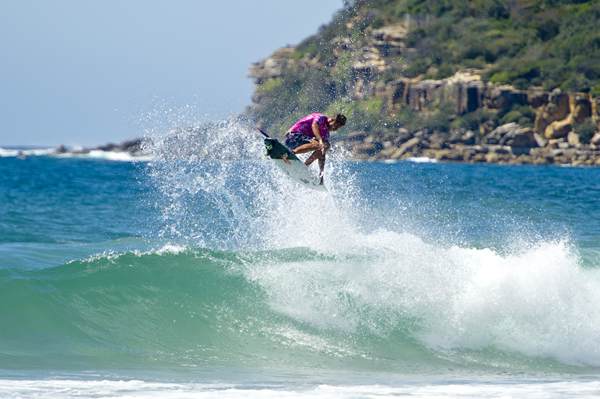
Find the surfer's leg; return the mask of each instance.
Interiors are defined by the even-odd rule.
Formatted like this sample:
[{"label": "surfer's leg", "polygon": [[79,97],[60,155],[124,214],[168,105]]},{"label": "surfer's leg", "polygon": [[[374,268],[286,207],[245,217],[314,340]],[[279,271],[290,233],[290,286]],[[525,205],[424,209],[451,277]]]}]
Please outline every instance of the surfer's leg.
[{"label": "surfer's leg", "polygon": [[[298,149],[302,148],[307,145],[311,144],[311,138],[305,135],[294,132],[286,134],[285,141],[285,145],[292,150],[293,153],[297,154]],[[303,151],[307,152],[311,150],[309,150]]]},{"label": "surfer's leg", "polygon": [[[316,151],[304,162],[307,166],[311,165],[316,159],[319,159],[319,165],[323,164],[323,167],[321,167],[321,171],[323,170],[325,161],[325,153],[329,150],[330,146],[329,142],[324,142],[324,151],[321,151],[319,143],[315,140],[313,140],[316,144]],[[315,149],[314,145],[312,148],[304,152],[308,152]]]},{"label": "surfer's leg", "polygon": [[320,149],[320,146],[317,140],[312,140],[308,142],[298,146],[292,150],[296,154],[301,154],[306,153]]}]

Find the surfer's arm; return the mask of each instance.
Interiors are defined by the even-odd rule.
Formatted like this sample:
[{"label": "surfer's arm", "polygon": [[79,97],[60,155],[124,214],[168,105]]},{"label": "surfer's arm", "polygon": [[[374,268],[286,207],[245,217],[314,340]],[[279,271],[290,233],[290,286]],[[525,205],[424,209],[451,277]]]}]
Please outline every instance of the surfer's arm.
[{"label": "surfer's arm", "polygon": [[312,130],[320,145],[320,149],[323,150],[324,150],[324,145],[322,137],[320,131],[317,119],[315,119],[312,123]]}]

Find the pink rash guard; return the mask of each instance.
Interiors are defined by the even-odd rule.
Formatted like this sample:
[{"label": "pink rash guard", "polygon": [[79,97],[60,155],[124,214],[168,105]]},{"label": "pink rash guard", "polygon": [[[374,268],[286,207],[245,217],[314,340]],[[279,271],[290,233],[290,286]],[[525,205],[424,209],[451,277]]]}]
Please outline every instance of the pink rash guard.
[{"label": "pink rash guard", "polygon": [[314,113],[305,117],[292,126],[291,130],[297,133],[305,135],[312,138],[316,138],[314,133],[312,129],[312,124],[314,120],[317,120],[318,125],[321,136],[324,141],[329,141],[329,130],[327,124],[328,118],[322,114],[318,113]]}]

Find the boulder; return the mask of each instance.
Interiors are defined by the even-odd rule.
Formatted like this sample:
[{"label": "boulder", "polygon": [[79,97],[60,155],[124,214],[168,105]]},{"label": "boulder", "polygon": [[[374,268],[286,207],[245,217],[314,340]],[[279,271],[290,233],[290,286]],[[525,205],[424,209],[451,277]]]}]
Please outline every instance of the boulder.
[{"label": "boulder", "polygon": [[447,141],[450,144],[474,145],[476,141],[476,136],[474,132],[470,130],[466,131],[468,130],[462,129],[458,129],[451,132],[450,136]]},{"label": "boulder", "polygon": [[466,145],[474,145],[476,142],[476,136],[474,132],[470,130],[468,130],[463,136],[462,134],[461,141]]},{"label": "boulder", "polygon": [[592,138],[590,142],[590,144],[597,146],[600,146],[600,132],[596,132]]},{"label": "boulder", "polygon": [[548,139],[547,139],[542,135],[541,135],[536,132],[534,132],[534,138],[536,142],[539,147],[545,147],[548,143]]},{"label": "boulder", "polygon": [[492,152],[485,155],[486,162],[491,163],[507,162],[513,157],[509,154],[504,154],[496,152]]},{"label": "boulder", "polygon": [[465,155],[462,151],[454,149],[445,149],[438,151],[435,155],[435,159],[441,161],[464,161],[465,159]]},{"label": "boulder", "polygon": [[547,126],[544,132],[545,137],[549,139],[557,139],[562,138],[567,136],[572,129],[573,125],[573,118],[570,116],[563,120],[557,121],[552,122],[549,126]]},{"label": "boulder", "polygon": [[580,135],[577,133],[573,131],[569,131],[567,136],[567,140],[570,146],[574,147],[580,144]]},{"label": "boulder", "polygon": [[527,102],[527,96],[525,92],[516,90],[511,86],[497,86],[488,91],[488,97],[485,102],[488,107],[493,109],[504,110],[509,109],[514,104],[525,105]]},{"label": "boulder", "polygon": [[378,142],[362,143],[359,142],[353,146],[353,150],[357,152],[363,153],[369,156],[373,156],[374,155],[383,149],[382,145]]},{"label": "boulder", "polygon": [[407,129],[403,128],[399,128],[397,132],[397,136],[393,139],[393,143],[397,145],[405,142],[412,138],[413,136]]},{"label": "boulder", "polygon": [[466,129],[462,128],[451,131],[450,137],[448,139],[448,143],[452,144],[461,143],[462,143],[462,138],[465,133],[466,133]]},{"label": "boulder", "polygon": [[515,147],[537,147],[538,143],[535,138],[534,131],[530,128],[527,127],[523,128],[516,123],[512,122],[500,126],[482,139],[482,144],[491,145],[495,145]]},{"label": "boulder", "polygon": [[537,146],[537,141],[535,140],[534,133],[532,129],[527,127],[523,128],[519,127],[506,133],[502,139],[499,144],[514,147],[533,147]]},{"label": "boulder", "polygon": [[418,137],[414,137],[403,144],[392,154],[390,158],[393,159],[398,159],[402,157],[403,155],[414,147],[422,144],[422,139]]},{"label": "boulder", "polygon": [[428,137],[429,145],[430,148],[435,149],[441,149],[447,147],[446,142],[448,135],[447,133],[437,132],[437,131],[432,134],[432,135]]},{"label": "boulder", "polygon": [[500,144],[504,136],[508,133],[517,130],[519,127],[518,123],[512,122],[500,126],[487,135],[482,139],[482,144],[491,145]]},{"label": "boulder", "polygon": [[537,91],[531,91],[527,93],[527,104],[534,108],[538,108],[548,103],[549,96],[549,92]]}]

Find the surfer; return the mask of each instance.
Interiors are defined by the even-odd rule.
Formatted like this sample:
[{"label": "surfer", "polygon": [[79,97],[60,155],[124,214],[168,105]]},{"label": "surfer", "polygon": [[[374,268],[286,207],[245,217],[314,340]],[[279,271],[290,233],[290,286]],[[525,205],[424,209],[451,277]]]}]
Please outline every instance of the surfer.
[{"label": "surfer", "polygon": [[330,138],[329,131],[335,131],[346,124],[346,116],[342,114],[337,113],[333,119],[319,113],[313,113],[305,117],[292,126],[286,133],[285,140],[285,144],[291,149],[294,154],[301,154],[315,151],[305,162],[308,167],[318,158],[319,164],[321,180],[321,185],[323,182],[323,172],[326,158],[325,153],[330,149]]}]

